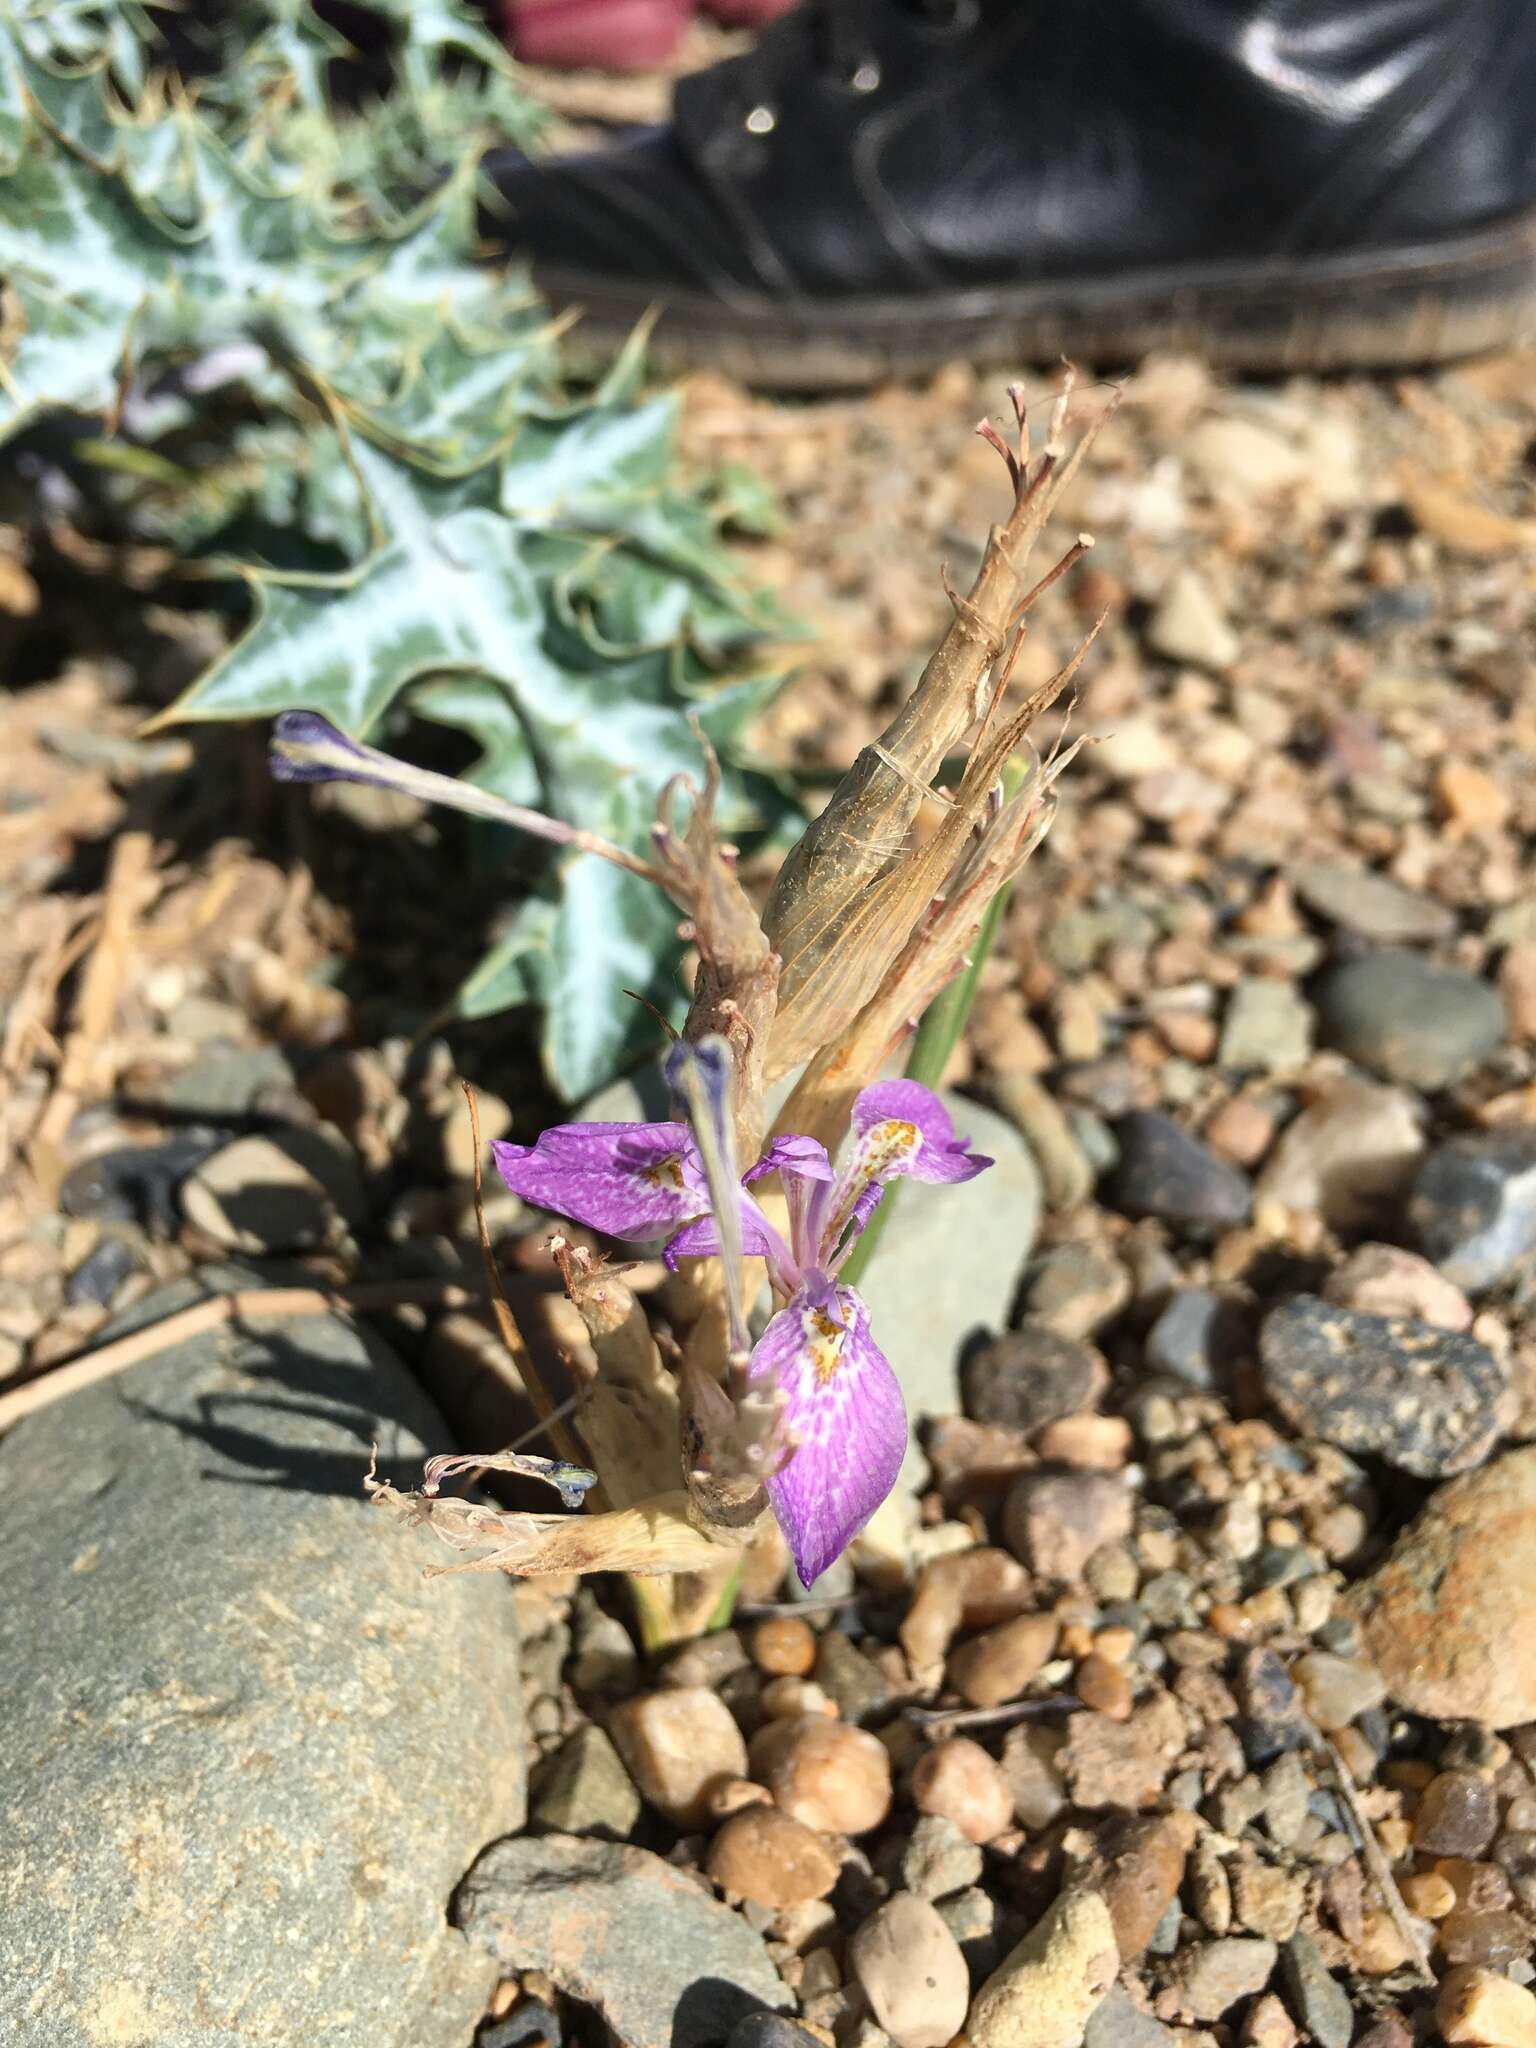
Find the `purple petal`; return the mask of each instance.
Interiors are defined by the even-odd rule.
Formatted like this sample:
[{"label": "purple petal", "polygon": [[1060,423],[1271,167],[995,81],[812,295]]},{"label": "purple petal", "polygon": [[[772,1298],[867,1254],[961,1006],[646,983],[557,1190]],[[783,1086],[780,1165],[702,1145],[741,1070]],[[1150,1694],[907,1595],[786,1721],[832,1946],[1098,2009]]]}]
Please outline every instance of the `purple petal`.
[{"label": "purple petal", "polygon": [[749,1184],[771,1172],[777,1172],[786,1180],[796,1178],[825,1182],[833,1180],[833,1169],[825,1147],[818,1140],[802,1134],[787,1134],[773,1139],[762,1156],[743,1176],[744,1183]]},{"label": "purple petal", "polygon": [[[788,1251],[781,1236],[753,1199],[743,1192],[739,1205],[742,1251],[746,1257],[764,1257],[778,1276],[788,1274]],[[718,1228],[713,1214],[704,1214],[688,1224],[669,1241],[663,1254],[667,1265],[674,1270],[683,1257],[720,1256],[721,1248]]]},{"label": "purple petal", "polygon": [[961,1182],[972,1178],[994,1163],[989,1157],[971,1154],[970,1141],[956,1136],[950,1115],[937,1095],[919,1082],[893,1079],[863,1089],[854,1103],[852,1118],[855,1140],[855,1164],[880,1181],[903,1175],[933,1183]]},{"label": "purple petal", "polygon": [[533,1147],[498,1140],[490,1149],[506,1186],[527,1200],[615,1238],[641,1242],[660,1237],[708,1208],[692,1134],[683,1122],[654,1123],[600,1123],[561,1125],[544,1132]]},{"label": "purple petal", "polygon": [[782,1469],[767,1483],[768,1498],[788,1542],[800,1580],[807,1586],[839,1556],[891,1491],[900,1469],[907,1441],[906,1413],[896,1376],[870,1335],[866,1307],[853,1289],[803,1289],[769,1324],[752,1355],[752,1379],[773,1381],[785,1399],[784,1427],[797,1446]]},{"label": "purple petal", "polygon": [[743,1178],[749,1182],[775,1170],[779,1174],[788,1212],[792,1268],[786,1271],[787,1283],[780,1291],[790,1293],[799,1285],[799,1272],[818,1264],[824,1215],[832,1193],[834,1174],[826,1149],[819,1141],[802,1134],[787,1134],[772,1141],[760,1161]]}]

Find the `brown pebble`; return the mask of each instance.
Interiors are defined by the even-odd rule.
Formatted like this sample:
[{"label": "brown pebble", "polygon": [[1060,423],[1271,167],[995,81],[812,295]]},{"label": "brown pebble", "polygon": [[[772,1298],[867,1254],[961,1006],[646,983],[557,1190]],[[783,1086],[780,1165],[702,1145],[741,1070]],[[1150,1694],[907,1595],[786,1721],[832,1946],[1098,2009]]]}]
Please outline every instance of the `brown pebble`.
[{"label": "brown pebble", "polygon": [[1068,1738],[1061,1755],[1061,1767],[1077,1804],[1086,1808],[1118,1807],[1147,1810],[1160,1798],[1172,1760],[1188,1741],[1184,1715],[1176,1700],[1165,1694],[1156,1694],[1135,1708],[1128,1721],[1117,1723],[1100,1714],[1078,1714],[1070,1717]]},{"label": "brown pebble", "polygon": [[716,1821],[723,1821],[752,1806],[771,1806],[772,1800],[767,1788],[747,1779],[725,1779],[713,1786],[707,1796],[709,1817]]},{"label": "brown pebble", "polygon": [[951,1652],[947,1667],[948,1684],[971,1706],[983,1709],[1018,1699],[1054,1653],[1058,1631],[1057,1619],[1050,1614],[1021,1615],[973,1638]]},{"label": "brown pebble", "polygon": [[1013,1821],[1013,1804],[1008,1785],[998,1764],[979,1744],[964,1737],[951,1737],[937,1743],[920,1758],[911,1776],[912,1799],[919,1811],[947,1818],[968,1840],[985,1844],[1004,1832]]},{"label": "brown pebble", "polygon": [[1411,1844],[1411,1823],[1401,1817],[1390,1817],[1377,1824],[1377,1832],[1380,1845],[1390,1861],[1396,1862],[1408,1854]]},{"label": "brown pebble", "polygon": [[777,1806],[791,1817],[820,1832],[859,1835],[879,1825],[889,1811],[892,1795],[890,1761],[886,1747],[869,1732],[818,1716],[806,1716],[799,1719],[770,1721],[753,1739],[750,1749],[752,1774],[768,1787]]},{"label": "brown pebble", "polygon": [[1497,1731],[1536,1719],[1536,1630],[1511,1624],[1527,1608],[1536,1575],[1536,1445],[1524,1445],[1440,1486],[1376,1571],[1350,1588],[1346,1610],[1361,1624],[1365,1650],[1375,1661],[1397,1706],[1434,1719],[1474,1721]]},{"label": "brown pebble", "polygon": [[1371,1314],[1412,1317],[1450,1330],[1465,1331],[1473,1324],[1473,1309],[1465,1294],[1442,1275],[1430,1261],[1401,1247],[1375,1242],[1362,1243],[1329,1276],[1323,1287],[1324,1297],[1335,1304]]},{"label": "brown pebble", "polygon": [[1412,1873],[1399,1881],[1399,1888],[1409,1911],[1432,1921],[1443,1920],[1456,1906],[1456,1892],[1446,1877],[1437,1871],[1432,1870]]},{"label": "brown pebble", "polygon": [[1022,1565],[1005,1550],[983,1547],[935,1559],[922,1569],[911,1605],[899,1631],[900,1642],[915,1673],[936,1670],[954,1637],[962,1629],[979,1629],[997,1625],[1022,1613],[1035,1604],[1033,1583]]},{"label": "brown pebble", "polygon": [[908,1892],[898,1891],[857,1928],[848,1946],[849,1964],[880,2026],[899,2048],[941,2048],[961,2031],[969,2000],[969,1974],[961,1947],[932,1903]]},{"label": "brown pebble", "polygon": [[826,1897],[837,1881],[841,1863],[820,1835],[772,1806],[759,1806],[737,1813],[724,1824],[710,1845],[704,1865],[710,1878],[725,1891],[763,1906],[782,1908]]},{"label": "brown pebble", "polygon": [[1237,1165],[1247,1167],[1257,1164],[1269,1150],[1276,1132],[1276,1120],[1272,1111],[1253,1098],[1238,1096],[1221,1105],[1207,1121],[1202,1134],[1207,1145],[1220,1156]]},{"label": "brown pebble", "polygon": [[1511,1038],[1522,1041],[1536,1040],[1536,944],[1525,942],[1511,946],[1505,953],[1499,968],[1498,984],[1509,1017]]},{"label": "brown pebble", "polygon": [[1359,1729],[1351,1726],[1337,1732],[1332,1739],[1354,1782],[1358,1785],[1368,1784],[1375,1775],[1379,1759],[1376,1752],[1367,1738]]},{"label": "brown pebble", "polygon": [[1495,1864],[1473,1862],[1463,1857],[1442,1857],[1435,1862],[1434,1869],[1448,1880],[1456,1893],[1457,1906],[1473,1911],[1497,1910],[1507,1904],[1511,1896],[1510,1886],[1505,1872]]},{"label": "brown pebble", "polygon": [[1131,1678],[1124,1666],[1111,1661],[1096,1651],[1083,1658],[1074,1675],[1074,1689],[1086,1706],[1119,1722],[1128,1719],[1133,1709],[1134,1696]]},{"label": "brown pebble", "polygon": [[1306,1901],[1306,1878],[1273,1865],[1239,1858],[1230,1870],[1234,1915],[1238,1924],[1249,1932],[1280,1943],[1289,1940],[1297,1930]]},{"label": "brown pebble", "polygon": [[1383,1765],[1381,1775],[1384,1783],[1390,1787],[1414,1795],[1421,1794],[1438,1773],[1433,1765],[1422,1759],[1391,1759]]},{"label": "brown pebble", "polygon": [[1082,2042],[1089,2021],[1114,1982],[1119,1967],[1112,1924],[1105,1901],[1095,1893],[1070,1887],[1059,1891],[1043,1916],[1005,1956],[975,1994],[968,2017],[968,2034],[974,2048],[1073,2048]]},{"label": "brown pebble", "polygon": [[1024,1474],[1011,1489],[1004,1506],[1003,1529],[1009,1548],[1043,1578],[1070,1585],[1079,1582],[1089,1558],[1102,1546],[1123,1541],[1130,1533],[1132,1522],[1132,1496],[1120,1477],[1104,1473],[1044,1471]]},{"label": "brown pebble", "polygon": [[1240,2036],[1241,2048],[1295,2048],[1301,2036],[1278,1996],[1267,1991],[1255,2001],[1245,2018]]},{"label": "brown pebble", "polygon": [[1455,2048],[1476,2043],[1478,2048],[1536,2048],[1536,1997],[1530,1990],[1490,1971],[1474,1966],[1460,1966],[1450,1971],[1441,1984],[1435,2014],[1445,2041]]},{"label": "brown pebble", "polygon": [[1229,1932],[1233,1918],[1230,1878],[1211,1835],[1205,1833],[1197,1842],[1190,1869],[1191,1900],[1196,1916],[1212,1935],[1223,1936]]},{"label": "brown pebble", "polygon": [[1394,2011],[1381,2014],[1367,2032],[1358,2038],[1354,2048],[1414,2048],[1414,2037],[1412,2028],[1403,2016]]},{"label": "brown pebble", "polygon": [[1533,1945],[1533,1933],[1522,1916],[1507,1910],[1475,1911],[1459,1907],[1440,1921],[1439,1947],[1450,1964],[1476,1964],[1495,1969],[1504,1969],[1510,1962],[1528,1955]]},{"label": "brown pebble", "polygon": [[780,1719],[815,1714],[834,1719],[838,1714],[837,1705],[818,1684],[795,1676],[783,1675],[769,1680],[762,1688],[759,1702],[763,1716],[768,1719]]},{"label": "brown pebble", "polygon": [[817,1660],[818,1638],[805,1619],[795,1616],[772,1616],[761,1620],[753,1630],[750,1645],[751,1655],[758,1668],[769,1675],[806,1676],[812,1671]]},{"label": "brown pebble", "polygon": [[1402,1934],[1390,1913],[1383,1909],[1373,1909],[1365,1914],[1357,1937],[1350,1945],[1351,1960],[1362,1973],[1369,1976],[1384,1976],[1401,1969],[1409,1960],[1409,1952]]},{"label": "brown pebble", "polygon": [[1424,1789],[1413,1820],[1413,1846],[1430,1854],[1478,1859],[1490,1844],[1498,1826],[1498,1801],[1491,1782],[1472,1771],[1454,1770],[1438,1774]]},{"label": "brown pebble", "polygon": [[1130,1425],[1123,1417],[1090,1414],[1058,1418],[1039,1433],[1036,1440],[1041,1456],[1048,1461],[1086,1471],[1120,1471],[1129,1461],[1134,1439]]},{"label": "brown pebble", "polygon": [[1067,1621],[1062,1630],[1060,1642],[1060,1653],[1076,1661],[1090,1654],[1093,1648],[1093,1632],[1087,1621]]},{"label": "brown pebble", "polygon": [[614,1707],[607,1729],[641,1795],[682,1830],[699,1828],[709,1819],[709,1796],[722,1780],[748,1776],[746,1745],[727,1707],[715,1694],[700,1687],[681,1687],[636,1695]]},{"label": "brown pebble", "polygon": [[1193,1668],[1218,1665],[1225,1662],[1228,1654],[1226,1643],[1211,1632],[1193,1629],[1171,1631],[1164,1639],[1164,1647],[1172,1663],[1181,1668]]},{"label": "brown pebble", "polygon": [[1114,1665],[1122,1665],[1128,1663],[1134,1655],[1138,1642],[1135,1632],[1130,1628],[1116,1624],[1101,1629],[1093,1636],[1093,1651]]},{"label": "brown pebble", "polygon": [[1065,1742],[1065,1731],[1039,1722],[1024,1722],[1010,1729],[1004,1738],[1000,1765],[1011,1792],[1015,1819],[1031,1832],[1043,1831],[1056,1819],[1067,1802],[1066,1788],[1055,1763]]},{"label": "brown pebble", "polygon": [[1163,1916],[1182,1884],[1187,1858],[1197,1831],[1195,1816],[1182,1812],[1127,1823],[1111,1830],[1099,1849],[1106,1863],[1101,1888],[1110,1913],[1122,1962],[1129,1962],[1143,1954]]},{"label": "brown pebble", "polygon": [[1435,791],[1447,823],[1454,831],[1472,833],[1497,830],[1508,820],[1511,797],[1489,773],[1465,761],[1447,759],[1440,762],[1435,772]]}]

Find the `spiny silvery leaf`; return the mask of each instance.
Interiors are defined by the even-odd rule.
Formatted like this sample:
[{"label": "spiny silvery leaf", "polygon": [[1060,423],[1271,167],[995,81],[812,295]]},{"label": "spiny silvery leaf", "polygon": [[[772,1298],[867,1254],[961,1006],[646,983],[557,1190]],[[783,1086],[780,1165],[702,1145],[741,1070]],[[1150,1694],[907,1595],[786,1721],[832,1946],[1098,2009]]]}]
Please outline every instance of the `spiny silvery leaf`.
[{"label": "spiny silvery leaf", "polygon": [[[358,442],[354,450],[380,533],[378,546],[349,572],[291,583],[269,575],[254,580],[258,614],[248,633],[173,709],[177,719],[259,715],[303,705],[361,737],[400,703],[471,733],[482,749],[470,779],[635,848],[643,847],[662,786],[676,774],[699,774],[700,752],[688,713],[726,756],[779,681],[775,675],[716,678],[687,643],[688,586],[664,608],[628,607],[652,631],[625,644],[597,641],[576,597],[584,586],[578,570],[600,556],[605,586],[620,593],[630,577],[650,588],[654,567],[606,539],[542,532],[494,510],[495,467],[460,480],[438,479]],[[558,895],[514,913],[491,958],[464,989],[462,1007],[477,1016],[519,1000],[544,1003],[546,1066],[564,1094],[585,1094],[655,1038],[655,1023],[626,987],[677,1007],[675,913],[657,890],[583,855],[561,860],[552,885]],[[729,783],[722,808],[728,830],[760,822],[739,784]]]},{"label": "spiny silvery leaf", "polygon": [[[305,0],[238,0],[204,29],[227,59],[195,100],[131,86],[120,43],[132,9],[111,6],[97,42],[81,30],[62,64],[56,38],[12,35],[0,0],[0,171],[9,139],[17,168],[0,183],[0,267],[23,317],[0,327],[6,358],[0,435],[46,405],[99,414],[115,425],[80,450],[119,508],[140,510],[139,530],[201,549],[245,532],[264,557],[243,562],[254,602],[249,629],[168,714],[176,720],[267,716],[308,707],[358,736],[415,715],[457,728],[476,744],[472,780],[632,848],[644,847],[663,784],[702,766],[694,716],[724,760],[720,824],[736,834],[787,814],[780,791],[733,768],[746,727],[778,683],[758,649],[785,626],[719,543],[719,513],[704,493],[676,488],[673,400],[643,398],[639,338],[590,396],[562,393],[549,318],[525,284],[476,260],[474,115],[517,97],[507,62],[462,0],[386,6],[402,75],[382,114],[331,124],[325,82],[335,43]],[[475,1015],[517,1000],[544,1004],[549,1071],[566,1093],[585,1093],[655,1039],[654,1019],[623,987],[679,1011],[677,916],[660,892],[585,857],[538,858],[505,838],[495,852],[524,890],[461,1001]],[[405,213],[396,199],[442,139],[447,176]]]},{"label": "spiny silvery leaf", "polygon": [[558,902],[537,900],[519,906],[459,996],[460,1013],[472,1017],[492,1015],[523,1001],[543,1006],[545,1065],[552,1081],[568,1099],[592,1093],[617,1071],[654,1049],[658,1034],[652,1013],[635,997],[644,996],[664,1013],[679,1017],[687,1004],[680,979],[675,910],[656,887],[590,856],[577,856],[561,865]]},{"label": "spiny silvery leaf", "polygon": [[[473,233],[472,167],[447,182],[407,224],[368,239],[345,233],[296,184],[287,190],[244,171],[213,133],[184,109],[170,113],[153,133],[173,137],[175,149],[134,142],[136,124],[104,114],[101,68],[65,77],[28,57],[13,39],[5,50],[30,109],[21,161],[0,190],[0,270],[23,310],[12,334],[0,407],[0,433],[45,403],[104,412],[117,397],[125,364],[253,337],[322,380],[379,432],[450,470],[475,466],[511,435],[529,388],[551,365],[543,313],[530,293],[464,261]],[[157,164],[163,184],[146,190]]]}]

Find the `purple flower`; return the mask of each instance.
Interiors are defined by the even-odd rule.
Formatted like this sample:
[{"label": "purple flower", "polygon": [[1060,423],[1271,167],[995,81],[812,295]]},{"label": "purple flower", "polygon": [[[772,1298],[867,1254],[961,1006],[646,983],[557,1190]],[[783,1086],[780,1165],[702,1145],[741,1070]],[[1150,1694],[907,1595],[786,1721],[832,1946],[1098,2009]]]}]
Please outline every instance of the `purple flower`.
[{"label": "purple flower", "polygon": [[685,1122],[564,1124],[545,1131],[533,1147],[502,1141],[492,1143],[493,1159],[507,1186],[523,1198],[623,1241],[644,1242],[665,1235],[709,1208],[707,1190],[693,1135]]},{"label": "purple flower", "polygon": [[[779,1307],[751,1353],[750,1378],[778,1391],[788,1455],[765,1484],[802,1582],[807,1585],[833,1562],[890,1492],[902,1462],[907,1434],[904,1404],[893,1370],[871,1336],[867,1306],[836,1278],[891,1180],[904,1177],[940,1184],[968,1180],[992,1164],[959,1139],[940,1100],[920,1083],[898,1080],[866,1087],[854,1103],[849,1159],[837,1172],[820,1142],[797,1134],[776,1138],[743,1177],[737,1197],[743,1251],[764,1258]],[[512,1191],[615,1237],[638,1241],[673,1231],[664,1256],[674,1266],[682,1257],[718,1254],[721,1241],[697,1147],[686,1123],[567,1125],[546,1132],[534,1147],[495,1144],[495,1162]],[[752,1183],[777,1172],[785,1195],[789,1231],[781,1232],[751,1192]]]}]

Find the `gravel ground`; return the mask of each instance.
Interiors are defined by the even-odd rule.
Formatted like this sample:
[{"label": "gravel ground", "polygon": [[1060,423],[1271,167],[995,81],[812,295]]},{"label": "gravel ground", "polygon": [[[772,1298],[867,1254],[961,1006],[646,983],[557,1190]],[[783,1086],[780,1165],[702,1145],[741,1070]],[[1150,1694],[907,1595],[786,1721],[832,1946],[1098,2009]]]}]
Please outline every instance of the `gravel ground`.
[{"label": "gravel ground", "polygon": [[[1234,387],[1186,360],[1149,361],[1128,382],[1054,538],[1094,535],[1092,556],[1042,607],[1013,687],[1037,684],[1105,614],[1066,725],[1093,738],[1064,780],[1060,816],[1018,891],[950,1081],[1012,1118],[1040,1158],[1049,1207],[1010,1326],[965,1360],[963,1412],[927,1425],[927,1485],[900,1493],[813,1602],[789,1600],[779,1553],[754,1558],[737,1625],[648,1669],[616,1587],[550,1583],[519,1591],[544,1890],[595,1882],[593,1857],[554,1838],[627,1844],[603,1897],[644,1896],[658,1858],[765,1938],[786,2016],[743,2023],[737,2048],[790,2048],[789,2015],[834,2048],[1073,2048],[1536,2042],[1536,1204],[1536,704],[1528,685],[1536,591],[1536,356],[1508,356],[1417,379]],[[409,1034],[465,963],[425,910],[443,863],[436,825],[356,791],[273,804],[242,737],[132,738],[210,628],[142,601],[126,564],[0,556],[0,626],[37,678],[8,700],[0,929],[0,1395],[82,1349],[106,1317],[200,1258],[238,1253],[312,1281],[474,1282],[469,1134],[454,1075],[474,1077],[488,1134],[530,1135],[551,1112],[515,1033]],[[691,458],[752,464],[779,496],[781,531],[743,547],[809,629],[803,676],[767,721],[764,751],[815,794],[885,722],[945,621],[939,562],[962,582],[1003,493],[997,457],[969,433],[1004,381],[955,365],[925,388],[786,407],[699,376],[684,409]],[[508,1440],[530,1417],[478,1311],[425,1301],[393,1310],[388,1327],[469,1446]],[[597,2037],[604,1989],[572,1974],[557,1932],[530,1928],[482,2038]],[[577,1348],[535,1215],[498,1196],[490,1220],[545,1353]]]}]

